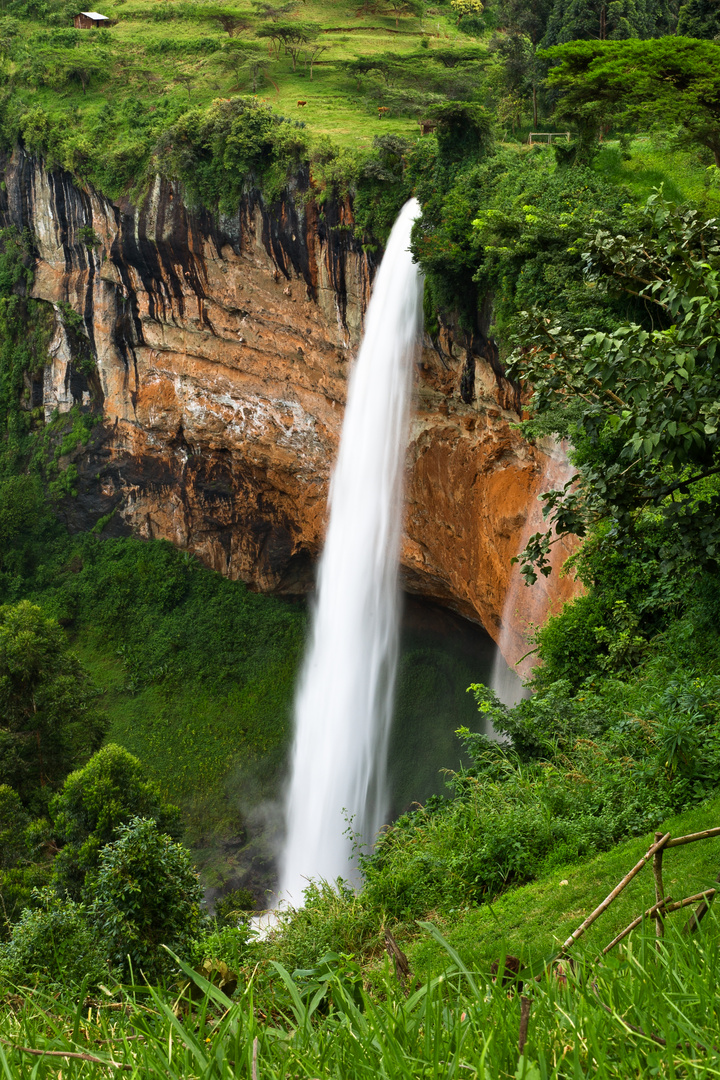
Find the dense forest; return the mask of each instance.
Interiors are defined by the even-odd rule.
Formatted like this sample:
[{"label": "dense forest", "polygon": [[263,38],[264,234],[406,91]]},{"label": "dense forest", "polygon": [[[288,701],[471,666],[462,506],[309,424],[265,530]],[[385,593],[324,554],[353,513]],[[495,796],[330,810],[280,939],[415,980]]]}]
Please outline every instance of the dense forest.
[{"label": "dense forest", "polygon": [[[679,834],[717,826],[720,795],[720,6],[712,0],[488,0],[383,0],[226,3],[179,0],[112,0],[100,29],[74,28],[75,9],[57,0],[7,0],[0,15],[0,136],[4,163],[23,153],[112,200],[143,203],[157,175],[173,182],[190,209],[219,221],[251,190],[271,213],[290,186],[321,207],[336,197],[351,204],[353,240],[378,257],[400,207],[413,194],[422,206],[411,246],[424,274],[424,335],[435,345],[448,327],[469,346],[480,331],[496,341],[504,372],[523,399],[516,426],[528,443],[566,439],[574,476],[542,497],[546,524],[517,555],[528,590],[552,572],[551,548],[565,535],[582,541],[563,571],[582,583],[578,597],[533,633],[536,664],[526,697],[512,709],[501,703],[468,656],[411,640],[400,664],[398,710],[456,723],[458,748],[435,795],[403,812],[360,857],[363,884],[310,882],[302,909],[281,910],[268,933],[258,934],[251,917],[264,908],[275,870],[273,827],[255,813],[277,796],[287,752],[293,687],[306,629],[305,603],[251,592],[167,543],[118,534],[109,514],[86,533],[71,528],[80,459],[102,417],[96,397],[48,419],[32,393],[49,361],[50,306],[33,295],[37,238],[8,224],[0,234],[0,1062],[4,1076],[268,1077],[620,1077],[716,1075],[720,1034],[714,995],[720,936],[713,908],[694,937],[669,920],[662,941],[649,919],[619,949],[598,960],[602,946],[655,898],[638,878],[557,974],[558,945],[644,852],[657,831]],[[710,890],[718,871],[716,841],[673,853],[673,897]],[[78,367],[92,387],[96,356],[82,319],[69,305],[60,312]],[[513,953],[523,971],[493,982],[489,966]]]}]

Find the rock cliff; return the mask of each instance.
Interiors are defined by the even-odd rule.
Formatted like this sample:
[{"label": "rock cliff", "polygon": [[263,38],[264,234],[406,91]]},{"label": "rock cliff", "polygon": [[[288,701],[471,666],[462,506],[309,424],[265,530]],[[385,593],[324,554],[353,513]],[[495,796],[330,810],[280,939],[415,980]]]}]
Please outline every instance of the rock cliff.
[{"label": "rock cliff", "polygon": [[[343,415],[348,372],[360,337],[376,263],[354,237],[349,202],[315,202],[306,176],[279,202],[267,207],[259,193],[249,193],[231,218],[190,212],[179,187],[158,179],[139,206],[109,200],[18,151],[4,163],[0,210],[3,221],[33,234],[36,258],[33,295],[55,306],[55,330],[42,392],[46,415],[78,405],[103,411],[89,444],[75,461],[79,471],[78,495],[68,510],[72,526],[84,529],[114,511],[108,529],[167,539],[199,556],[207,565],[261,590],[295,593],[309,589],[322,540],[328,483]],[[407,590],[436,600],[483,625],[513,661],[526,650],[522,615],[503,612],[510,589],[510,558],[518,551],[551,458],[524,443],[508,425],[517,418],[515,391],[503,378],[494,343],[481,333],[465,342],[444,331],[439,341],[425,343],[417,374],[416,408],[407,458],[407,517],[401,564]],[[67,305],[80,315],[98,373],[87,377],[77,364]],[[553,578],[552,589],[571,589]]]}]

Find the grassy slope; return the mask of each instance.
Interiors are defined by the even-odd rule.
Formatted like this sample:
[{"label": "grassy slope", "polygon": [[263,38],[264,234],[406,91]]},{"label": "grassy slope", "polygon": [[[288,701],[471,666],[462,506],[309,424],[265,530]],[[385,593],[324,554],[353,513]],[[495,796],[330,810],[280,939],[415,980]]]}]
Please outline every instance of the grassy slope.
[{"label": "grassy slope", "polygon": [[102,702],[111,722],[105,741],[118,743],[137,756],[168,799],[182,808],[187,840],[207,886],[220,886],[242,874],[257,850],[245,848],[246,828],[254,807],[276,797],[289,736],[290,706],[299,657],[298,641],[287,655],[268,666],[263,674],[228,686],[222,691],[190,679],[172,687],[154,683],[134,691],[128,688],[126,670],[115,647],[86,628],[74,639],[73,646],[103,693]]},{"label": "grassy slope", "polygon": [[[318,135],[329,135],[342,146],[369,147],[375,134],[418,135],[416,120],[392,115],[379,120],[375,106],[364,106],[355,81],[337,66],[338,62],[390,50],[402,54],[417,52],[422,36],[431,35],[431,45],[471,44],[473,40],[458,32],[448,9],[430,9],[424,19],[400,17],[397,28],[393,17],[369,15],[322,0],[308,0],[287,18],[319,25],[323,30],[317,42],[327,48],[314,67],[312,82],[306,65],[300,61],[293,73],[291,58],[281,54],[273,59],[266,78],[261,78],[257,95],[281,113],[303,121]],[[54,110],[60,107],[77,110],[79,125],[89,127],[110,97],[116,107],[138,96],[150,112],[164,95],[184,100],[185,107],[206,105],[218,97],[251,90],[249,76],[238,86],[233,75],[223,70],[215,51],[231,40],[216,22],[184,17],[158,22],[148,17],[157,5],[120,3],[105,5],[102,13],[120,21],[107,32],[83,31],[83,44],[99,43],[109,58],[105,75],[94,76],[85,94],[79,84],[67,83],[62,89],[22,87],[26,102]],[[252,28],[241,33],[242,40],[254,40],[254,30],[265,24],[256,18]],[[252,16],[251,3],[241,0],[232,10]],[[173,52],[155,52],[167,40],[174,44]],[[227,6],[212,2],[202,7],[204,11]],[[298,109],[297,100],[307,100],[307,105]],[[11,63],[10,70],[16,74],[18,65]]]},{"label": "grassy slope", "polygon": [[[491,904],[456,913],[451,918],[432,918],[471,969],[485,971],[502,949],[532,964],[553,953],[645,853],[653,840],[652,833],[623,843],[592,859],[555,868],[535,883],[510,891]],[[666,891],[676,900],[712,886],[720,869],[720,838],[669,850],[664,857],[664,880]],[[645,868],[587,932],[580,950],[596,954],[639,913],[655,902],[654,885],[650,868]],[[665,821],[659,828],[677,836],[720,825],[720,795],[702,805]],[[448,960],[437,944],[424,935],[409,942],[407,949],[413,968],[423,977],[443,969]],[[683,923],[688,913],[683,911],[670,917]]]}]

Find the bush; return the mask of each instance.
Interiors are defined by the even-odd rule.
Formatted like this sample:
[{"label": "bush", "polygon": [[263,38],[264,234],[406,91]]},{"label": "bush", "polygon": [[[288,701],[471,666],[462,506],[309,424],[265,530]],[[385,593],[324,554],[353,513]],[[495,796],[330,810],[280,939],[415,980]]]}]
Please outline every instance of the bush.
[{"label": "bush", "polygon": [[106,960],[106,951],[102,939],[88,921],[85,907],[70,900],[58,898],[52,889],[45,887],[37,897],[41,905],[34,910],[25,909],[13,929],[9,942],[0,948],[0,976],[13,985],[84,985],[93,987],[114,977]]},{"label": "bush", "polygon": [[94,691],[80,662],[68,649],[65,635],[56,620],[47,617],[41,608],[26,601],[0,607],[0,708],[2,715],[0,746],[0,779],[11,784],[19,793],[25,804],[42,807],[50,791],[59,784],[70,769],[86,759],[100,744],[106,720],[93,706]]},{"label": "bush", "polygon": [[247,889],[234,889],[215,901],[215,915],[219,924],[237,926],[239,920],[248,918],[249,914],[255,910],[256,905],[254,895]]},{"label": "bush", "polygon": [[279,910],[277,931],[269,938],[271,955],[290,970],[313,968],[324,955],[331,951],[348,954],[379,944],[381,920],[377,909],[373,909],[372,899],[368,904],[364,894],[357,895],[347,883],[340,879],[332,885],[328,882],[311,882],[303,893],[303,908]]},{"label": "bush", "polygon": [[87,896],[91,893],[93,878],[98,866],[100,850],[114,839],[118,828],[138,815],[154,821],[163,832],[178,833],[180,813],[178,808],[164,802],[156,784],[146,779],[139,760],[122,748],[110,743],[92,757],[88,764],[67,777],[61,793],[51,803],[56,837],[63,846],[54,863],[54,878],[59,889],[76,899],[80,899],[84,887]]},{"label": "bush", "polygon": [[191,945],[189,951],[189,959],[199,969],[207,962],[218,965],[224,964],[229,971],[238,972],[247,962],[249,955],[255,946],[251,939],[249,922],[240,926],[223,926],[215,924],[201,932]]},{"label": "bush", "polygon": [[169,836],[160,833],[154,820],[134,816],[129,824],[118,827],[118,839],[100,852],[100,867],[95,886],[95,899],[90,911],[91,920],[99,932],[109,940],[112,962],[140,971],[150,980],[162,977],[171,968],[171,959],[161,946],[165,945],[180,954],[188,952],[191,939],[197,936],[201,921],[202,890],[188,851]]},{"label": "bush", "polygon": [[15,866],[21,857],[26,851],[24,839],[24,830],[29,822],[29,818],[17,793],[6,784],[1,784],[0,789],[0,869],[7,869]]}]

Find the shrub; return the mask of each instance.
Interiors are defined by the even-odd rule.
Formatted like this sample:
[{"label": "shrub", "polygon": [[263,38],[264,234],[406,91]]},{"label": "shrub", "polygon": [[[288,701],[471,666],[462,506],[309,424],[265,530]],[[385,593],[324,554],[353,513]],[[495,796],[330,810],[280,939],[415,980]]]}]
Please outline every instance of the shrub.
[{"label": "shrub", "polygon": [[165,945],[179,953],[187,953],[191,939],[197,935],[201,920],[202,889],[188,851],[169,836],[161,833],[153,819],[134,817],[129,823],[118,828],[118,839],[100,852],[100,867],[95,887],[95,899],[89,913],[96,928],[108,939],[113,962],[142,971],[148,979],[161,977],[170,968],[170,957],[161,947]]},{"label": "shrub", "polygon": [[237,926],[238,921],[244,917],[247,921],[248,914],[255,910],[256,903],[252,892],[247,889],[235,889],[226,894],[215,902],[215,915],[219,924]]},{"label": "shrub", "polygon": [[18,794],[6,784],[1,784],[0,789],[0,869],[6,869],[15,866],[25,850],[25,846],[23,832],[28,823],[29,819]]},{"label": "shrub", "polygon": [[251,940],[249,923],[239,926],[222,926],[215,924],[201,932],[190,946],[189,955],[191,961],[198,969],[207,962],[217,965],[224,964],[229,971],[238,972],[247,961],[248,955],[254,946]]},{"label": "shrub", "polygon": [[100,850],[114,839],[118,826],[125,824],[138,815],[156,822],[162,831],[177,834],[180,814],[178,808],[164,802],[156,784],[147,780],[139,760],[122,748],[110,743],[92,757],[88,764],[67,776],[61,793],[54,798],[51,805],[56,836],[63,847],[55,860],[54,877],[59,889],[76,899],[80,898],[83,888],[88,892],[98,864]]},{"label": "shrub", "polygon": [[70,769],[87,758],[101,742],[105,720],[93,707],[94,692],[84,669],[77,658],[68,651],[66,638],[57,621],[46,616],[41,608],[26,601],[0,607],[0,708],[3,717],[0,745],[0,778],[14,787],[26,803],[43,804],[49,790],[58,785]]},{"label": "shrub", "polygon": [[25,909],[13,930],[9,942],[0,948],[0,976],[14,985],[33,984],[87,985],[92,987],[113,977],[105,957],[105,948],[98,933],[88,921],[85,907],[70,900],[58,898],[52,889],[46,888],[36,895],[41,904],[36,910]]}]

